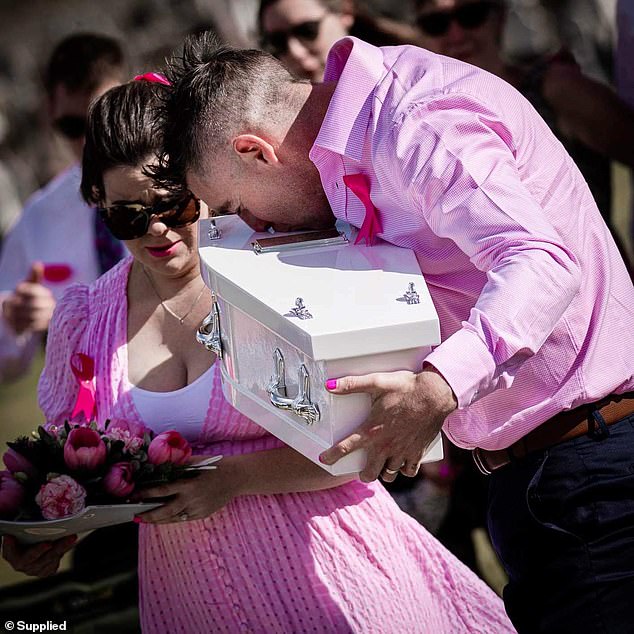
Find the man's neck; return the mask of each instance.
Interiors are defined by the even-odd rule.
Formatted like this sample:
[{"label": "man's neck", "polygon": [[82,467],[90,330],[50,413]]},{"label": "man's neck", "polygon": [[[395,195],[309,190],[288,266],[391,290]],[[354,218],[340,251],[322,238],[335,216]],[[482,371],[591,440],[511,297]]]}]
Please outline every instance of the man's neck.
[{"label": "man's neck", "polygon": [[319,132],[337,85],[336,81],[327,83],[301,84],[304,92],[304,101],[287,133],[287,139],[303,154],[307,153],[312,146]]}]

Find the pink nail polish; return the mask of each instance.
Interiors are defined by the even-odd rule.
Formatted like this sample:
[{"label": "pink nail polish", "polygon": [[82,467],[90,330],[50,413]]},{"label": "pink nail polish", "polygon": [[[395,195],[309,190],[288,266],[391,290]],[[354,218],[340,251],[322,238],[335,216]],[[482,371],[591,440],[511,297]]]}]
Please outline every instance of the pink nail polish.
[{"label": "pink nail polish", "polygon": [[337,380],[335,379],[329,379],[326,383],[326,387],[328,390],[332,390],[336,389],[337,385]]},{"label": "pink nail polish", "polygon": [[320,455],[319,457],[319,461],[322,463],[325,463],[323,456]]}]

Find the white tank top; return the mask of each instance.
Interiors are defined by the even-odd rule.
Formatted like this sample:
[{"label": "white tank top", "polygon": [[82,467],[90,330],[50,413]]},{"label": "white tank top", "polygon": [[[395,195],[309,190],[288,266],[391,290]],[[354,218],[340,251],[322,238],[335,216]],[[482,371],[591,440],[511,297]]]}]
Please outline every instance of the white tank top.
[{"label": "white tank top", "polygon": [[145,425],[151,429],[157,434],[169,430],[176,430],[187,440],[191,442],[198,438],[209,407],[210,394],[213,384],[214,364],[191,384],[177,390],[169,392],[154,392],[133,386],[130,392],[136,408]]}]

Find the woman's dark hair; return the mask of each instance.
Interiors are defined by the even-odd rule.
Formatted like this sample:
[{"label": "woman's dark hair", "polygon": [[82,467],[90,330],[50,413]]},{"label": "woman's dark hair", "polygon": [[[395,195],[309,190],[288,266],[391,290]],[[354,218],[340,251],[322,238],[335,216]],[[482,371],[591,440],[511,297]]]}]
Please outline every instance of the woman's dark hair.
[{"label": "woman's dark hair", "polygon": [[105,198],[103,175],[107,170],[121,166],[134,166],[145,164],[148,158],[158,153],[161,148],[162,140],[156,125],[156,111],[170,88],[162,84],[140,80],[112,88],[94,102],[89,111],[83,157],[81,191],[83,197],[90,204],[101,204]]}]

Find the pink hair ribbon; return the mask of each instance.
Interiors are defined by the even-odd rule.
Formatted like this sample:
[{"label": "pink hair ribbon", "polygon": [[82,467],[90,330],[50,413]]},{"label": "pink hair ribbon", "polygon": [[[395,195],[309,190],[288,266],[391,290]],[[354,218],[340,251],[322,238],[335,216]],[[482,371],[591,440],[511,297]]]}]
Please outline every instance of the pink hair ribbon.
[{"label": "pink hair ribbon", "polygon": [[382,232],[382,226],[380,220],[378,209],[374,206],[370,197],[370,187],[368,178],[363,173],[347,175],[343,177],[344,184],[356,195],[363,204],[366,210],[365,217],[354,244],[358,244],[364,239],[367,246],[373,246],[376,242],[376,235]]},{"label": "pink hair ribbon", "polygon": [[157,83],[162,84],[167,86],[171,86],[171,82],[163,75],[159,73],[153,72],[146,72],[148,73],[141,74],[134,77],[134,81],[147,81],[151,83]]},{"label": "pink hair ribbon", "polygon": [[96,403],[94,379],[95,377],[95,367],[94,360],[90,357],[82,353],[74,353],[71,357],[70,363],[72,371],[79,384],[79,389],[75,405],[70,418],[74,420],[77,415],[82,414],[88,422],[96,419]]}]

